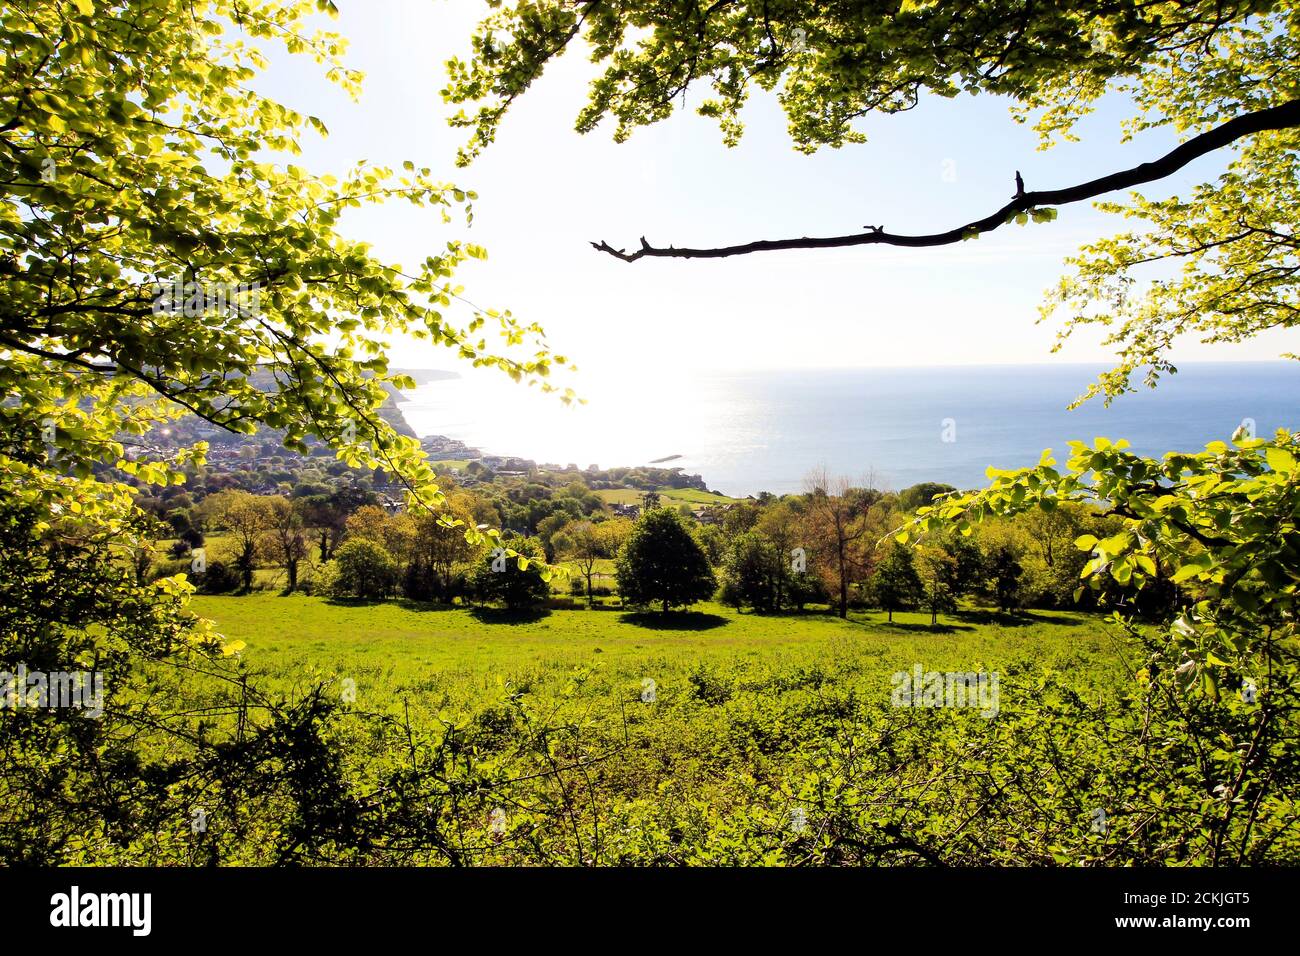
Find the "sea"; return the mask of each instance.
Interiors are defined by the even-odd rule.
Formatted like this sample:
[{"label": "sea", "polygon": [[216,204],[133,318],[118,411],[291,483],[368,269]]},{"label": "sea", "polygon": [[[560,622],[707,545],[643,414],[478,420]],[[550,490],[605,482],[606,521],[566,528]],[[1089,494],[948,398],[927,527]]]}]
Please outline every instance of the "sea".
[{"label": "sea", "polygon": [[1260,436],[1300,425],[1300,362],[1186,363],[1152,390],[1143,386],[1106,406],[1098,397],[1073,410],[1067,409],[1105,367],[1078,364],[731,371],[676,370],[577,376],[573,385],[587,402],[565,407],[556,396],[511,382],[498,372],[482,370],[417,386],[399,406],[417,434],[457,438],[489,455],[510,455],[560,465],[612,467],[655,464],[701,475],[710,489],[734,496],[800,491],[814,468],[896,490],[927,480],[971,489],[987,484],[986,469],[1032,466],[1049,447],[1064,464],[1070,440],[1127,439],[1138,453],[1158,456],[1168,451],[1201,451],[1208,442],[1227,439],[1243,424]]}]

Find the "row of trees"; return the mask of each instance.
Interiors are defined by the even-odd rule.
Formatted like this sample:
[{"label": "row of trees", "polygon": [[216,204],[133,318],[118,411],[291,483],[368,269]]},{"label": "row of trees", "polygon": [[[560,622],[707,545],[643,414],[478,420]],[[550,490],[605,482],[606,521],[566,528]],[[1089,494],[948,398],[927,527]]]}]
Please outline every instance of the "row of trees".
[{"label": "row of trees", "polygon": [[[954,489],[929,482],[895,493],[877,490],[870,475],[858,483],[811,474],[806,492],[779,498],[768,495],[719,511],[705,524],[670,508],[649,508],[636,524],[596,507],[589,513],[577,504],[591,494],[577,481],[554,497],[560,502],[536,535],[508,534],[501,544],[538,562],[565,562],[576,576],[575,589],[593,603],[602,561],[616,561],[618,592],[627,605],[681,606],[716,595],[725,603],[767,613],[827,603],[844,617],[852,606],[875,606],[887,612],[924,608],[935,622],[964,598],[990,602],[1005,612],[1021,606],[1072,607],[1088,555],[1072,545],[1083,533],[1105,537],[1118,523],[1093,508],[1069,503],[1050,511],[1037,510],[904,544],[891,536],[920,508]],[[228,535],[228,563],[212,560],[198,581],[205,590],[251,589],[256,567],[274,566],[283,572],[288,591],[300,587],[304,565],[313,568],[312,588],[328,595],[374,599],[397,595],[420,601],[500,600],[513,606],[541,603],[550,593],[537,568],[503,572],[494,549],[467,541],[465,531],[496,507],[472,491],[452,489],[445,517],[422,512],[392,514],[367,503],[340,514],[346,504],[321,496],[294,499],[227,490],[208,497],[193,510],[197,526]],[[1157,588],[1144,596],[1148,604],[1162,597]]]},{"label": "row of trees", "polygon": [[571,507],[584,489],[567,488],[555,513],[568,517],[549,528],[548,545],[536,537],[507,533],[502,545],[527,558],[529,567],[520,570],[516,559],[505,568],[498,549],[467,540],[466,534],[494,505],[470,491],[450,489],[445,512],[414,511],[391,514],[374,504],[361,504],[341,513],[348,503],[333,495],[296,498],[256,495],[240,490],[225,490],[205,498],[194,510],[195,524],[226,536],[226,560],[212,559],[196,577],[202,590],[252,589],[256,568],[271,566],[284,572],[286,591],[299,589],[304,566],[312,567],[311,589],[330,596],[377,599],[400,595],[413,600],[450,602],[458,598],[499,601],[513,607],[541,603],[549,594],[549,575],[543,579],[542,565],[557,556],[570,560],[585,575],[587,596],[591,598],[596,564],[615,556],[631,529],[631,521],[599,515],[597,522],[585,517],[585,511]]},{"label": "row of trees", "polygon": [[927,538],[923,543],[896,540],[893,533],[909,522],[915,510],[955,490],[950,486],[928,483],[893,493],[876,489],[871,475],[856,483],[818,471],[809,476],[806,493],[778,498],[768,496],[730,510],[720,523],[725,551],[720,561],[723,602],[762,611],[801,609],[809,603],[830,603],[841,617],[854,605],[876,606],[888,612],[916,608],[929,610],[933,622],[963,597],[987,601],[1005,612],[1021,606],[1065,607],[1088,595],[1075,595],[1088,555],[1072,545],[1085,532],[1103,537],[1118,527],[1119,521],[1090,506],[1067,504],[1050,511],[1034,511]]},{"label": "row of trees", "polygon": [[400,587],[406,595],[419,600],[449,600],[456,595],[457,568],[472,559],[480,548],[466,539],[466,530],[474,524],[471,501],[453,495],[445,516],[421,511],[391,515],[378,506],[367,504],[337,518],[331,513],[329,524],[314,524],[322,517],[319,501],[255,495],[245,491],[226,490],[206,498],[196,509],[208,531],[225,532],[227,561],[213,559],[196,575],[199,586],[208,591],[228,590],[232,582],[245,590],[252,589],[256,568],[270,565],[284,571],[286,591],[299,589],[304,565],[318,569],[312,587],[334,594],[371,598],[390,596]]}]

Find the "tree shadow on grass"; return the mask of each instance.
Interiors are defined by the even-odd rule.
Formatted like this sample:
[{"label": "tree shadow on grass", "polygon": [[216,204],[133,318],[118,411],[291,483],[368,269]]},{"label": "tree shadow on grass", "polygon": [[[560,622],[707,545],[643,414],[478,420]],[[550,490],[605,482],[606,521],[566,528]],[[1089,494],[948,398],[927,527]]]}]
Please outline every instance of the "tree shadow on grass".
[{"label": "tree shadow on grass", "polygon": [[[376,599],[329,597],[323,600],[327,605],[339,607],[363,607],[394,606],[410,612],[446,612],[467,609],[465,605],[421,601],[405,598],[377,598]],[[280,596],[290,596],[282,592]]]},{"label": "tree shadow on grass", "polygon": [[392,602],[387,599],[377,598],[373,599],[359,598],[351,597],[353,598],[330,597],[325,599],[325,603],[330,606],[355,608],[362,607],[370,607],[386,605]]},{"label": "tree shadow on grass", "polygon": [[706,612],[684,611],[654,612],[648,611],[627,612],[620,616],[620,621],[631,625],[653,630],[701,631],[714,629],[729,624],[728,618]]},{"label": "tree shadow on grass", "polygon": [[519,625],[523,624],[534,623],[549,615],[551,611],[547,608],[514,610],[488,607],[475,607],[470,609],[470,613],[479,623],[490,624]]},{"label": "tree shadow on grass", "polygon": [[937,625],[932,625],[928,622],[910,622],[881,620],[848,617],[847,623],[857,626],[876,630],[881,629],[903,632],[945,634],[977,630],[975,625],[961,622],[942,615]]},{"label": "tree shadow on grass", "polygon": [[754,617],[762,619],[826,619],[838,616],[830,609],[809,606],[802,609],[786,608],[778,610],[756,610],[752,608],[735,608],[736,613],[743,617]]},{"label": "tree shadow on grass", "polygon": [[974,625],[941,620],[937,625],[926,623],[878,621],[874,622],[866,621],[857,623],[890,630],[919,633],[948,634],[964,631],[973,631],[977,629]]},{"label": "tree shadow on grass", "polygon": [[1004,627],[1023,627],[1038,624],[1050,624],[1063,627],[1080,627],[1087,622],[1071,618],[1050,616],[1036,613],[1031,610],[1021,610],[1006,612],[990,609],[961,611],[958,616],[962,619],[981,625],[995,624]]},{"label": "tree shadow on grass", "polygon": [[424,613],[431,612],[446,612],[462,610],[467,610],[467,606],[441,602],[427,601],[419,601],[407,598],[400,598],[391,602],[407,611]]}]

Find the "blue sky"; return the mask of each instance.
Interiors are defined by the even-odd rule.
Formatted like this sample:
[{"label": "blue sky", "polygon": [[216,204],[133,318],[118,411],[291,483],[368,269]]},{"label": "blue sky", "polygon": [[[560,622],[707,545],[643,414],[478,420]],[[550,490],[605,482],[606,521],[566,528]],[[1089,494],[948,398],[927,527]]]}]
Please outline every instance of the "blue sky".
[{"label": "blue sky", "polygon": [[[301,163],[317,172],[340,171],[359,158],[396,166],[407,158],[478,194],[473,229],[441,226],[436,214],[395,205],[351,213],[344,231],[374,243],[377,254],[412,265],[456,234],[486,246],[491,257],[458,273],[468,298],[544,324],[553,347],[598,373],[632,362],[647,370],[1106,361],[1097,338],[1080,337],[1053,357],[1054,326],[1036,324],[1042,292],[1062,273],[1062,259],[1082,242],[1117,231],[1121,222],[1084,205],[1065,207],[1055,223],[1006,228],[979,241],[935,249],[866,248],[768,254],[713,261],[650,260],[628,265],[591,250],[590,239],[631,247],[642,233],[658,244],[701,245],[797,235],[839,234],[873,223],[901,233],[945,229],[986,214],[1010,198],[1018,168],[1030,189],[1060,187],[1156,157],[1175,142],[1161,131],[1121,146],[1119,123],[1130,110],[1118,98],[1082,124],[1082,142],[1038,152],[1036,134],[1011,120],[1006,102],[992,97],[926,98],[913,112],[864,120],[868,143],[806,156],[793,151],[776,101],[759,93],[747,108],[744,142],[727,150],[712,122],[684,111],[616,146],[606,126],[584,137],[571,131],[593,67],[571,51],[513,108],[493,146],[470,169],[456,170],[453,156],[465,133],[446,126],[444,60],[468,49],[468,38],[485,5],[473,0],[356,0],[343,3],[334,28],[350,39],[347,64],[367,74],[359,104],[328,84],[311,60],[275,52],[261,87],[287,104],[325,119],[330,137],[307,136]],[[1175,354],[1180,361],[1270,359],[1300,346],[1294,330],[1233,347],[1187,344]],[[395,339],[391,355],[399,367],[457,367],[447,351]],[[1217,174],[1223,160],[1207,156],[1149,194],[1177,192]]]}]

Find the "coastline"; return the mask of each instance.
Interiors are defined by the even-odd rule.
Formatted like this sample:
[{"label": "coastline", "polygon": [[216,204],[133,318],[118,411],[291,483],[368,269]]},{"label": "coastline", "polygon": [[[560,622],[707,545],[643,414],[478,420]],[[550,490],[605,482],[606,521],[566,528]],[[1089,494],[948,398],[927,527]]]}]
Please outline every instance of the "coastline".
[{"label": "coastline", "polygon": [[690,374],[663,381],[631,374],[614,383],[594,379],[588,406],[572,407],[506,382],[471,377],[433,382],[416,389],[399,407],[417,435],[458,443],[485,454],[604,468],[671,465],[705,476],[709,486],[731,496],[799,491],[808,472],[824,464],[832,473],[858,477],[872,472],[883,487],[898,488],[933,480],[965,488],[984,487],[987,467],[1016,468],[1034,464],[1046,447],[1065,454],[1068,441],[1127,438],[1139,454],[1158,456],[1172,450],[1200,452],[1209,441],[1226,439],[1245,421],[1260,435],[1294,423],[1300,403],[1300,363],[1280,362],[1190,363],[1153,391],[1142,388],[1106,406],[1096,399],[1071,412],[1066,407],[1088,386],[1099,366],[946,366],[927,369],[855,369],[811,374],[802,368],[753,373]]}]

